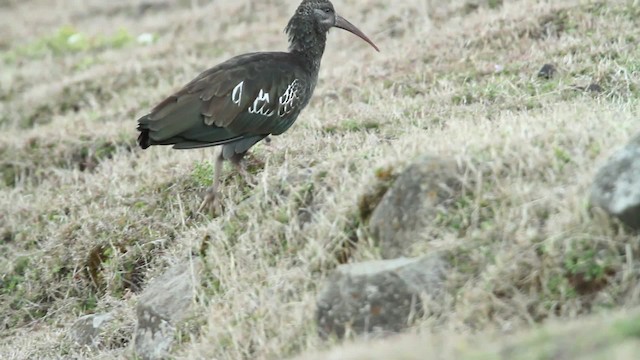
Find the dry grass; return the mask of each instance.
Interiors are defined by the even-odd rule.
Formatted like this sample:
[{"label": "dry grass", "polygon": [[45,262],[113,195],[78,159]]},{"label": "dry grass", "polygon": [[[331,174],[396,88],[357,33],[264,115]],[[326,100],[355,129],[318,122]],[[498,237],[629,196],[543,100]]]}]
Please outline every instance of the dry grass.
[{"label": "dry grass", "polygon": [[295,359],[302,360],[357,360],[394,359],[413,360],[424,359],[426,354],[432,354],[428,359],[495,360],[526,360],[543,359],[566,360],[579,359],[583,360],[634,359],[640,349],[638,319],[638,312],[618,311],[604,315],[594,315],[564,323],[559,321],[550,321],[544,328],[527,331],[522,331],[515,335],[506,335],[494,332],[478,334],[473,336],[449,333],[438,333],[404,334],[373,343],[365,341],[359,341],[335,347],[329,351],[307,353]]},{"label": "dry grass", "polygon": [[[227,175],[224,195],[225,215],[214,219],[194,213],[211,173],[212,150],[180,151],[158,148],[143,152],[135,148],[135,119],[155,102],[205,68],[241,52],[287,48],[282,30],[298,0],[270,1],[249,8],[250,1],[182,1],[144,11],[128,2],[34,0],[26,2],[0,1],[0,46],[3,71],[0,75],[0,291],[0,358],[132,356],[127,346],[134,323],[131,314],[143,285],[171,264],[200,255],[209,268],[197,302],[198,314],[181,332],[177,352],[179,358],[282,358],[326,347],[316,335],[313,320],[315,291],[341,257],[345,241],[359,240],[350,262],[377,258],[377,250],[358,214],[359,197],[376,186],[376,169],[389,168],[396,173],[420,153],[449,155],[468,165],[470,189],[454,211],[428,231],[438,235],[414,249],[416,254],[437,250],[447,252],[456,267],[449,280],[450,294],[417,331],[469,333],[488,330],[511,332],[551,318],[567,319],[602,310],[638,305],[640,238],[607,219],[589,214],[586,201],[591,179],[604,160],[638,130],[640,52],[637,47],[638,9],[631,1],[538,3],[532,0],[481,3],[479,9],[457,0],[444,5],[426,1],[335,1],[338,11],[368,33],[383,50],[379,55],[345,32],[332,31],[315,97],[291,131],[255,148],[254,155],[267,163],[263,169],[255,169],[260,185],[249,190],[238,176]],[[62,335],[79,315],[115,310],[118,320],[106,331],[101,352],[77,348]],[[536,78],[536,71],[546,62],[557,64],[559,76],[549,81]],[[148,31],[158,38],[152,45],[140,45],[134,38]],[[84,34],[79,46],[65,45],[69,30]],[[596,94],[575,90],[596,81],[604,91]]]}]

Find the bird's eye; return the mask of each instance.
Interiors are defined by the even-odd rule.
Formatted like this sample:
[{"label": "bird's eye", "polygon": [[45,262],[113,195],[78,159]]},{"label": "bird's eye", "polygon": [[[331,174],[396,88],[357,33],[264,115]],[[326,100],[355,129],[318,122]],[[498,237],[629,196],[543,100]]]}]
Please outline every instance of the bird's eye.
[{"label": "bird's eye", "polygon": [[332,12],[332,9],[330,8],[326,8],[325,7],[324,12],[328,14]]}]

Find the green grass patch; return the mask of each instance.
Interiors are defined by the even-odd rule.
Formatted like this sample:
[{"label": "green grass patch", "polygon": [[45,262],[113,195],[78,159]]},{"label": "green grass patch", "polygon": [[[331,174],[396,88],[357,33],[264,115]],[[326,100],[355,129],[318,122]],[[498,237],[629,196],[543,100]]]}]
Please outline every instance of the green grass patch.
[{"label": "green grass patch", "polygon": [[[14,63],[20,60],[29,59],[33,60],[42,58],[46,56],[60,56],[84,52],[100,51],[106,49],[118,49],[129,45],[134,42],[135,38],[127,29],[121,28],[110,34],[104,35],[89,35],[70,25],[64,25],[51,34],[24,45],[19,46],[5,53],[3,57],[5,62],[10,63]],[[77,66],[84,67],[89,65],[85,57]]]}]

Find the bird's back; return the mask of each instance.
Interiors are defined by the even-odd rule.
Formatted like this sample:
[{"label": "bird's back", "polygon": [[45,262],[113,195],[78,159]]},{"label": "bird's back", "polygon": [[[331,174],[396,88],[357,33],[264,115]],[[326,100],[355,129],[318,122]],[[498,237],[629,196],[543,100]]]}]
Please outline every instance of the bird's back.
[{"label": "bird's back", "polygon": [[228,144],[234,144],[234,151],[245,151],[258,141],[270,134],[278,135],[287,130],[294,122],[302,109],[307,105],[318,76],[306,70],[303,62],[289,52],[269,52],[267,53],[254,53],[237,56],[203,72],[177,92],[161,102],[149,113],[138,120],[140,134],[138,140],[140,146],[145,149],[151,145],[172,145],[176,148],[194,148]]}]

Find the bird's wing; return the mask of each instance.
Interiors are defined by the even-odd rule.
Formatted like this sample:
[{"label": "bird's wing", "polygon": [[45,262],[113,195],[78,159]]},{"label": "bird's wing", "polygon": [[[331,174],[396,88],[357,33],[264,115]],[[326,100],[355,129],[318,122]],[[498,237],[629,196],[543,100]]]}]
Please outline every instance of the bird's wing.
[{"label": "bird's wing", "polygon": [[180,90],[160,103],[146,116],[139,120],[140,127],[149,130],[149,136],[153,144],[187,144],[191,147],[218,145],[260,135],[280,134],[290,126],[299,112],[305,98],[306,85],[303,70],[284,53],[267,53],[265,54],[249,54],[232,59],[204,72]]}]

